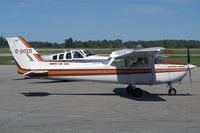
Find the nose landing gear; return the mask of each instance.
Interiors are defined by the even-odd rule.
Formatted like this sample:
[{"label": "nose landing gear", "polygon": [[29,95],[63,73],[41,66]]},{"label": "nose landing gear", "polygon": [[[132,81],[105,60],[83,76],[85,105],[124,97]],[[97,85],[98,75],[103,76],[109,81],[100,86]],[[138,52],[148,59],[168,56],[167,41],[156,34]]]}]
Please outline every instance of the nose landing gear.
[{"label": "nose landing gear", "polygon": [[168,86],[171,88],[168,90],[168,94],[171,95],[176,95],[176,89],[172,87],[171,83],[168,83]]}]

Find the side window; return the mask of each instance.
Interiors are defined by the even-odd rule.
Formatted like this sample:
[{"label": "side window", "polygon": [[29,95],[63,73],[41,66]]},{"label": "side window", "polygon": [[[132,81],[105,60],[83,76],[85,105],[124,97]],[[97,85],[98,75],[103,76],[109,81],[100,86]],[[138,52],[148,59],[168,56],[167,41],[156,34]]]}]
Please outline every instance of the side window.
[{"label": "side window", "polygon": [[53,58],[53,60],[57,60],[57,55],[54,55]]},{"label": "side window", "polygon": [[60,54],[59,57],[59,59],[63,59],[64,58],[64,54]]},{"label": "side window", "polygon": [[129,59],[130,61],[130,65],[131,67],[136,65],[137,61],[137,58],[133,58]]},{"label": "side window", "polygon": [[71,59],[71,53],[67,53],[66,55],[66,59]]},{"label": "side window", "polygon": [[76,51],[75,53],[74,51],[74,58],[83,58],[83,57],[80,53]]},{"label": "side window", "polygon": [[144,57],[145,58],[142,57],[140,58],[134,58],[130,59],[130,66],[142,66],[150,64],[149,63],[148,58]]}]

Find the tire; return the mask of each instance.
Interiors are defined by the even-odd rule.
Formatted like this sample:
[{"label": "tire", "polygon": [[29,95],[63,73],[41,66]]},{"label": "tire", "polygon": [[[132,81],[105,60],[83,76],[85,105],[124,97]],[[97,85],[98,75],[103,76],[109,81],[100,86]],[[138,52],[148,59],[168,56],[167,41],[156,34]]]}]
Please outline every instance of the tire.
[{"label": "tire", "polygon": [[137,88],[132,91],[132,95],[135,97],[141,97],[143,95],[143,91],[139,88]]},{"label": "tire", "polygon": [[132,88],[130,84],[126,89],[127,93],[130,94],[131,94],[133,89]]},{"label": "tire", "polygon": [[176,89],[172,88],[170,88],[168,92],[169,95],[176,95]]}]

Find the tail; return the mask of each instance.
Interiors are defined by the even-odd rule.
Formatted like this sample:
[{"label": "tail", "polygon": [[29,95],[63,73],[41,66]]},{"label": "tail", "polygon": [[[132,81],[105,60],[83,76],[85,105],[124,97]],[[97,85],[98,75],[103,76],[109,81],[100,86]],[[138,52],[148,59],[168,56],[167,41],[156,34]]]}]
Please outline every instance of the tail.
[{"label": "tail", "polygon": [[41,57],[34,48],[31,47],[22,37],[18,36],[19,37],[11,38],[6,38],[8,42],[11,52],[15,60],[17,65],[20,69],[29,70],[30,70],[31,67],[39,65],[37,64],[42,61]]}]

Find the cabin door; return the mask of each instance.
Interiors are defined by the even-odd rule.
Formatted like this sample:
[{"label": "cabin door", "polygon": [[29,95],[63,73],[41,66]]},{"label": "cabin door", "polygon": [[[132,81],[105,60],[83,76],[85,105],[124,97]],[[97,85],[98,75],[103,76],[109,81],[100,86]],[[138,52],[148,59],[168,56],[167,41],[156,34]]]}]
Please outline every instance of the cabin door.
[{"label": "cabin door", "polygon": [[151,84],[153,83],[154,75],[154,65],[153,58],[151,57],[140,57],[136,58],[132,58],[127,60],[127,64],[129,69],[130,69],[130,73],[128,77],[130,81],[131,82],[135,82],[135,84]]}]

